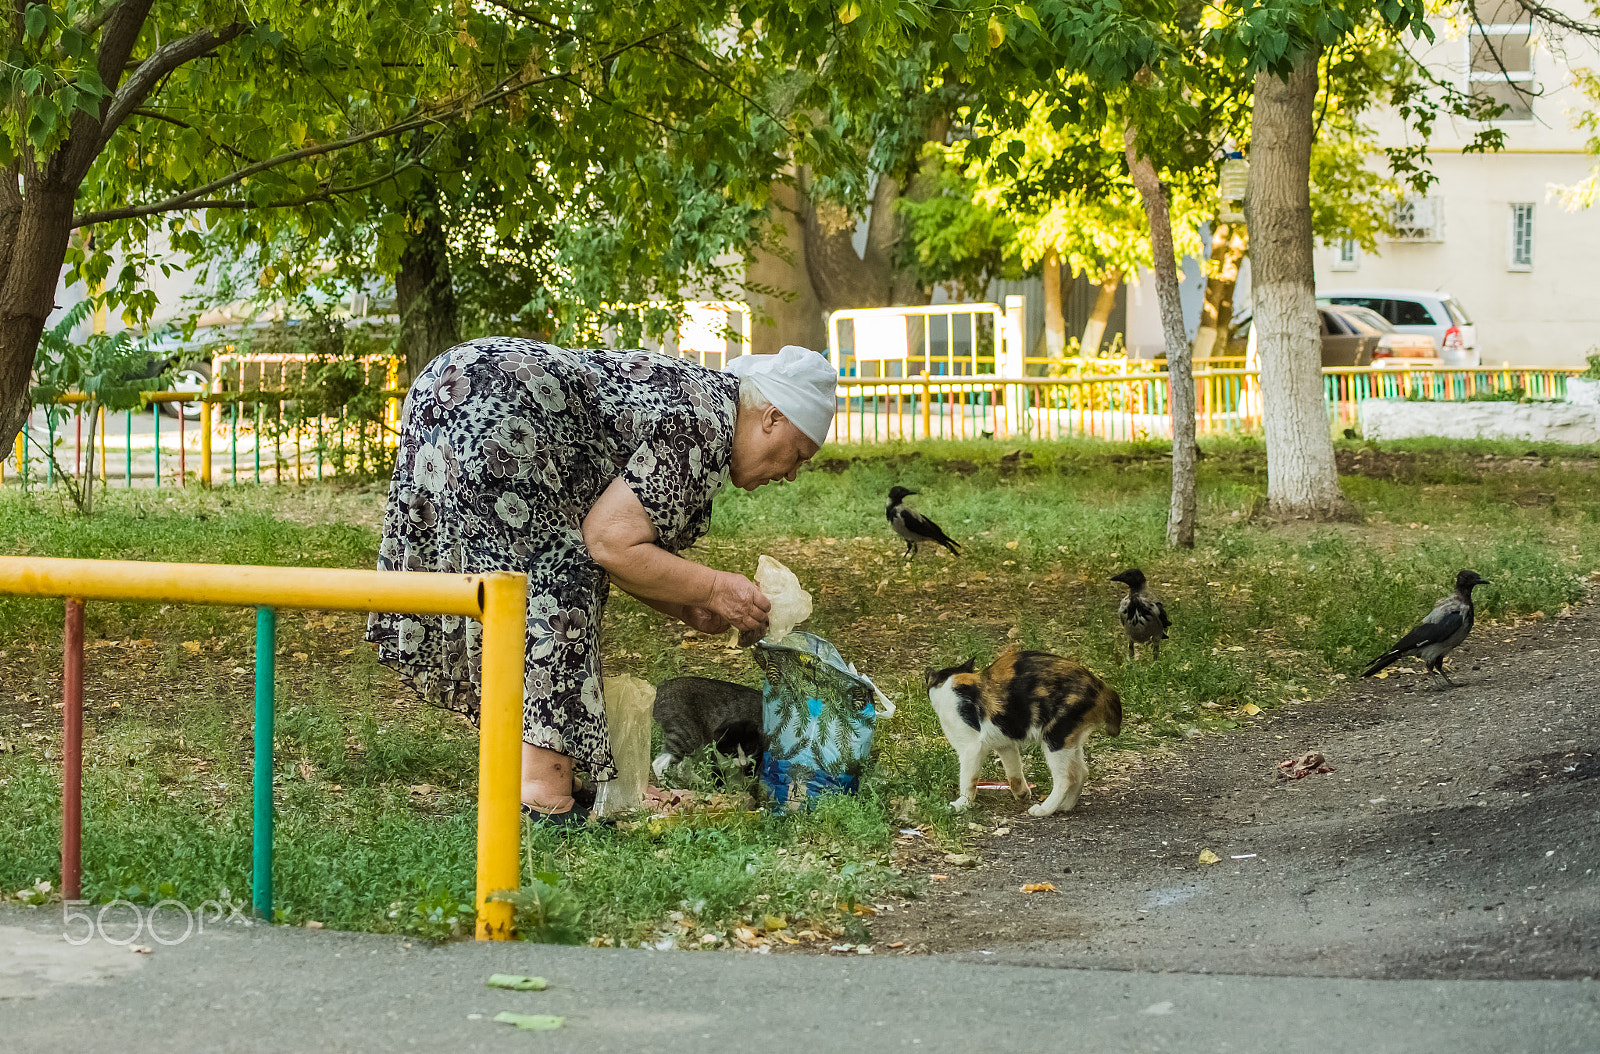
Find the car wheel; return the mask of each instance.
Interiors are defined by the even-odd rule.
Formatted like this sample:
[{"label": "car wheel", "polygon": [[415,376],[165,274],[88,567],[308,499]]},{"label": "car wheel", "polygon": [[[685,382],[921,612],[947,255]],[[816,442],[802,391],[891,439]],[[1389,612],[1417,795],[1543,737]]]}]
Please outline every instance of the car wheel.
[{"label": "car wheel", "polygon": [[[201,392],[209,392],[212,373],[210,364],[205,362],[189,362],[179,366],[173,375],[170,390]],[[175,418],[180,416],[186,420],[193,421],[199,420],[202,415],[202,403],[197,401],[180,403],[166,402],[160,404],[161,412]]]}]

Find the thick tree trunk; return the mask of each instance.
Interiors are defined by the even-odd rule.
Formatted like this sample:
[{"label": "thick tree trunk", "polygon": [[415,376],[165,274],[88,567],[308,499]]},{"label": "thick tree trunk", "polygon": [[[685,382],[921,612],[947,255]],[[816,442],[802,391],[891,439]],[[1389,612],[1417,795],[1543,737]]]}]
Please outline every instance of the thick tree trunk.
[{"label": "thick tree trunk", "polygon": [[[894,205],[902,198],[922,202],[937,193],[940,159],[931,156],[918,159],[908,181],[891,172],[878,175],[867,223],[865,248],[859,255],[853,247],[857,218],[832,202],[818,202],[812,197],[809,168],[802,166],[796,174],[806,271],[823,313],[846,309],[930,303],[932,290],[919,284],[911,268],[903,266],[901,248],[906,222]],[[943,142],[951,124],[947,116],[935,116],[925,131],[925,142]]]},{"label": "thick tree trunk", "polygon": [[15,174],[6,174],[11,186],[0,192],[0,459],[8,456],[31,410],[32,373],[41,335],[51,310],[72,227],[74,193],[70,188],[33,186],[25,199],[16,191]]},{"label": "thick tree trunk", "polygon": [[1081,354],[1085,357],[1097,356],[1115,304],[1116,294],[1122,282],[1122,271],[1114,268],[1107,271],[1100,281],[1095,303],[1088,319],[1080,342]]},{"label": "thick tree trunk", "polygon": [[1325,517],[1341,515],[1347,507],[1339,486],[1321,370],[1320,333],[1314,299],[1313,248],[1309,186],[1314,103],[1318,82],[1316,51],[1305,55],[1286,80],[1265,72],[1256,74],[1250,181],[1244,205],[1251,241],[1253,324],[1257,332],[1268,465],[1268,501],[1270,510],[1283,515]]},{"label": "thick tree trunk", "polygon": [[1132,181],[1139,192],[1150,224],[1152,252],[1168,367],[1169,407],[1172,431],[1173,470],[1167,539],[1168,546],[1193,548],[1196,522],[1196,399],[1189,345],[1182,316],[1181,299],[1167,195],[1150,160],[1139,151],[1135,126],[1126,130],[1126,153]]},{"label": "thick tree trunk", "polygon": [[401,256],[396,277],[397,306],[400,314],[401,336],[409,379],[414,380],[432,359],[459,342],[458,318],[443,224],[436,206],[430,199],[418,207],[417,229]]},{"label": "thick tree trunk", "polygon": [[1202,306],[1200,325],[1195,338],[1193,355],[1195,360],[1226,355],[1227,334],[1231,325],[1233,298],[1239,271],[1247,245],[1242,225],[1218,224],[1213,228],[1210,273]]},{"label": "thick tree trunk", "polygon": [[1062,276],[1059,255],[1053,250],[1045,254],[1041,264],[1042,272],[1045,328],[1044,332],[1047,357],[1053,359],[1061,358],[1065,350],[1065,319],[1062,301]]},{"label": "thick tree trunk", "polygon": [[757,251],[744,270],[747,297],[760,315],[752,329],[751,352],[758,354],[777,352],[782,346],[794,344],[827,353],[826,319],[806,270],[803,225],[799,212],[803,198],[792,180],[775,180],[771,185],[773,238]]}]

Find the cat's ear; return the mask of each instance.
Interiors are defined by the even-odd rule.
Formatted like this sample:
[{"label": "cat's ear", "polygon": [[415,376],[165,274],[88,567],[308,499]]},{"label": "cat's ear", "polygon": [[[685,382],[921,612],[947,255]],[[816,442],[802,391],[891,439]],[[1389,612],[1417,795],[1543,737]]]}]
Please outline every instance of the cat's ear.
[{"label": "cat's ear", "polygon": [[971,673],[976,673],[975,662],[975,657],[969,657],[962,665],[956,668],[956,672]]}]

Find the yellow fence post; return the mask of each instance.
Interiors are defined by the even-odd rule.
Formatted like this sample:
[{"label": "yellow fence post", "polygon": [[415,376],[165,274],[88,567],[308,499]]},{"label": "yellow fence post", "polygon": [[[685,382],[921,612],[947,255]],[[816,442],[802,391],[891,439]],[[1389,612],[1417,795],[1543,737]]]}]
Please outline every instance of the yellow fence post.
[{"label": "yellow fence post", "polygon": [[526,577],[518,574],[494,573],[483,576],[481,583],[483,618],[476,906],[478,939],[506,940],[511,937],[512,905],[487,900],[491,893],[516,889],[519,883],[520,818],[520,774],[523,713],[523,690],[526,629]]},{"label": "yellow fence post", "polygon": [[208,396],[202,400],[201,423],[201,454],[200,481],[203,487],[208,488],[212,487],[212,452],[213,406]]}]

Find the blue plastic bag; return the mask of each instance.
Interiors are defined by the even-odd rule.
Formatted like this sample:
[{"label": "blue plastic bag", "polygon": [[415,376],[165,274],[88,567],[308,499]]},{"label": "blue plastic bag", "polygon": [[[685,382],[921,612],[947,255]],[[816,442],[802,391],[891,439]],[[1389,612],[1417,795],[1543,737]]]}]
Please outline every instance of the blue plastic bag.
[{"label": "blue plastic bag", "polygon": [[875,719],[893,712],[893,706],[870,681],[855,671],[829,642],[808,632],[796,631],[777,644],[757,643],[753,656],[763,672],[763,728],[768,741],[759,772],[763,787],[773,800],[793,808],[803,807],[824,792],[855,792],[870,757]]}]

